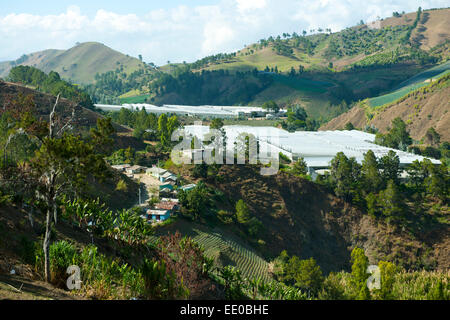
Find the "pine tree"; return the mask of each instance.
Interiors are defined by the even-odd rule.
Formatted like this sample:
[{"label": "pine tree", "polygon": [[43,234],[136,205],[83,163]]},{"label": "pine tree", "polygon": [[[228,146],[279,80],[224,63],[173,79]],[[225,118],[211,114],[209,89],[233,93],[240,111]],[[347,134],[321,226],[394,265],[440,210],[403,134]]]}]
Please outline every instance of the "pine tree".
[{"label": "pine tree", "polygon": [[364,158],[362,162],[362,166],[361,171],[364,181],[364,186],[367,193],[373,192],[375,193],[379,190],[382,185],[382,178],[379,171],[379,167],[377,159],[374,154],[372,150],[370,150],[364,154]]}]

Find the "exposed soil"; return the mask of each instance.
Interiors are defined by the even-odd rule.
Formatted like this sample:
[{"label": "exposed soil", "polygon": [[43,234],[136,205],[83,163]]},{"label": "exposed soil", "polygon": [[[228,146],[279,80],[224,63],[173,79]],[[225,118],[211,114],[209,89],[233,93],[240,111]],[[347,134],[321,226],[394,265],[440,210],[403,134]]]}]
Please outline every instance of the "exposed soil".
[{"label": "exposed soil", "polygon": [[416,140],[422,139],[429,128],[434,127],[437,132],[441,135],[441,141],[450,141],[450,86],[442,88],[437,88],[424,93],[419,90],[414,92],[408,97],[402,101],[391,105],[384,109],[377,112],[371,121],[367,121],[365,110],[357,105],[347,112],[333,119],[321,127],[320,130],[332,130],[343,129],[346,123],[351,122],[356,128],[363,128],[368,124],[373,125],[382,132],[385,133],[394,118],[399,117],[407,123],[407,127],[412,138]]},{"label": "exposed soil", "polygon": [[356,208],[330,194],[322,187],[306,180],[282,173],[272,176],[261,176],[256,168],[245,166],[223,166],[218,173],[225,179],[219,183],[211,181],[211,185],[223,192],[230,201],[224,204],[225,209],[234,212],[234,204],[242,198],[248,206],[251,213],[263,222],[264,230],[260,236],[267,244],[261,251],[262,255],[272,259],[285,249],[290,253],[305,258],[314,257],[325,272],[349,269],[350,252],[356,245],[364,248],[372,264],[383,259],[396,262],[407,268],[413,268],[420,264],[419,260],[424,259],[430,264],[434,258],[438,270],[450,268],[450,255],[448,250],[449,228],[433,228],[422,236],[413,237],[409,233],[387,225],[381,221],[373,219]]}]

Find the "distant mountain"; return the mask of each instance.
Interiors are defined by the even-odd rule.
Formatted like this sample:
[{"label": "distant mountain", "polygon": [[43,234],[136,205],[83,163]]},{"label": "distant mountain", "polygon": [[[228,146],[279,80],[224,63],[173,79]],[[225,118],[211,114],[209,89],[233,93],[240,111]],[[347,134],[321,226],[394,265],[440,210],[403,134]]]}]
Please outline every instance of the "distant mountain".
[{"label": "distant mountain", "polygon": [[77,45],[69,50],[46,50],[23,56],[15,61],[4,62],[0,63],[0,77],[4,78],[7,77],[11,68],[18,65],[25,65],[35,67],[47,73],[51,71],[55,71],[59,73],[62,78],[81,84],[89,84],[95,82],[95,75],[104,73],[118,69],[122,72],[129,74],[143,67],[143,63],[138,59],[123,54],[97,42],[88,42]]},{"label": "distant mountain", "polygon": [[[256,68],[263,71],[267,66],[271,70],[276,67],[279,72],[289,72],[293,67],[296,71],[301,66],[306,69],[326,69],[331,66],[335,71],[343,70],[364,60],[384,52],[411,46],[421,50],[429,51],[450,40],[450,8],[444,9],[434,9],[408,13],[345,29],[339,32],[332,32],[328,29],[304,30],[306,34],[288,34],[262,39],[256,43],[249,45],[233,54],[221,54],[205,58],[194,64],[196,69],[242,71]],[[400,51],[399,55],[405,54]],[[448,45],[446,49],[448,56]]]}]

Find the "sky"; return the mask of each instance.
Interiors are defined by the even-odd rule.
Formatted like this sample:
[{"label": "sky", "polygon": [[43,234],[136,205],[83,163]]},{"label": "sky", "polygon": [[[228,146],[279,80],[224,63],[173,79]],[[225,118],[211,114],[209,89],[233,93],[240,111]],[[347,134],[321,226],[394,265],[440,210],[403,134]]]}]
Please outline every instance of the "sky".
[{"label": "sky", "polygon": [[162,65],[171,62],[191,62],[206,56],[223,52],[234,52],[261,39],[281,34],[321,28],[331,28],[333,32],[355,25],[361,20],[368,22],[391,16],[394,11],[415,12],[420,5],[423,9],[433,8],[450,7],[450,0],[300,0],[166,0],[162,1],[144,0],[110,1],[104,0],[60,0],[56,1],[10,0],[1,0],[0,11],[0,61],[15,60],[23,54],[49,49],[69,49],[78,42],[97,41],[123,53],[136,57],[141,53],[144,61]]}]

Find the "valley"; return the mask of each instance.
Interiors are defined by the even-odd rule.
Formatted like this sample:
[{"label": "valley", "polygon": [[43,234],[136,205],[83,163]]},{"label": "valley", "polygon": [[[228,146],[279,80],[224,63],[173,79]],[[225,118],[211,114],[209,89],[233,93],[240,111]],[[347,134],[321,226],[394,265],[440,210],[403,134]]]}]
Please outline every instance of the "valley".
[{"label": "valley", "polygon": [[[49,49],[25,54],[16,60],[0,62],[0,299],[15,300],[443,300],[450,300],[450,60],[449,52],[450,8],[421,8],[384,17],[336,30],[324,25],[266,37],[233,51],[215,53],[191,62],[169,62],[160,66],[115,50],[97,41],[79,42],[69,49]],[[67,286],[67,267],[76,266],[79,272],[78,287]],[[372,269],[379,273],[380,287],[367,285]],[[116,14],[107,16],[122,30],[129,26],[115,21]],[[134,29],[126,32],[131,39],[139,37]]]}]

